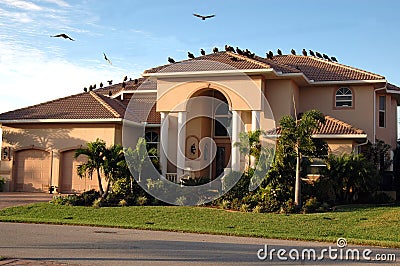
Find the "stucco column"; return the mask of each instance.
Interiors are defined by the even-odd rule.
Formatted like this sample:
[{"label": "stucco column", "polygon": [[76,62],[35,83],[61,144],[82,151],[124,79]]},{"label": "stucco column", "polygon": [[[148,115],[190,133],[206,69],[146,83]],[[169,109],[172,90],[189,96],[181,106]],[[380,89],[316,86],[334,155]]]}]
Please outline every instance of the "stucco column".
[{"label": "stucco column", "polygon": [[160,165],[162,173],[163,176],[166,177],[167,170],[167,166],[168,158],[167,160],[168,148],[168,137],[169,123],[169,119],[168,112],[161,112],[161,121],[160,138],[160,142],[159,146],[160,152]]},{"label": "stucco column", "polygon": [[232,110],[232,127],[231,156],[231,165],[232,171],[240,171],[240,158],[239,147],[235,146],[234,144],[239,141],[240,117],[240,111],[238,111]]},{"label": "stucco column", "polygon": [[252,123],[251,130],[254,131],[260,129],[260,111],[256,110],[253,110],[251,111],[252,115]]},{"label": "stucco column", "polygon": [[185,149],[186,129],[186,117],[187,113],[185,111],[181,111],[179,112],[178,113],[178,127],[177,125],[178,132],[177,145],[178,143],[177,152],[177,175],[178,181],[180,181],[180,177],[184,174],[185,164]]}]

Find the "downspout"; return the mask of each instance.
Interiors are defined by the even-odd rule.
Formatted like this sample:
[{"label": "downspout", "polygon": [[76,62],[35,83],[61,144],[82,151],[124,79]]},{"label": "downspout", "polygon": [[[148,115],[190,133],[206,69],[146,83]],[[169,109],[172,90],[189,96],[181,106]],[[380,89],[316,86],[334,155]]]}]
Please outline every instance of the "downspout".
[{"label": "downspout", "polygon": [[386,83],[385,86],[381,88],[374,89],[373,102],[373,133],[373,138],[372,143],[375,144],[376,140],[376,93],[378,90],[382,90],[385,89],[386,91]]}]

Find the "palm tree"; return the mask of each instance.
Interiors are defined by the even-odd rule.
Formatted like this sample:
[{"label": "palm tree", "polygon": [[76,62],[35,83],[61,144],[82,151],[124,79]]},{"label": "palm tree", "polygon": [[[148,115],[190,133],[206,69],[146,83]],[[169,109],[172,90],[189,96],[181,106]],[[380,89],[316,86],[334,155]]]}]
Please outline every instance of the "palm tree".
[{"label": "palm tree", "polygon": [[144,138],[140,137],[137,142],[136,147],[137,148],[133,149],[129,148],[124,151],[125,155],[126,161],[130,169],[134,170],[138,175],[138,182],[141,182],[141,176],[143,168],[144,167],[146,162],[146,158],[148,158],[148,152],[146,146],[146,141]]},{"label": "palm tree", "polygon": [[106,145],[104,141],[96,138],[96,141],[87,143],[87,148],[80,148],[76,150],[74,157],[75,159],[82,155],[87,155],[87,162],[82,164],[78,166],[77,170],[78,174],[81,178],[85,178],[87,174],[91,180],[92,178],[93,172],[96,171],[97,175],[100,194],[102,196],[104,193],[101,180],[101,170],[103,166],[104,162],[104,158],[106,150]]},{"label": "palm tree", "polygon": [[291,116],[284,116],[280,121],[281,130],[281,134],[279,142],[283,145],[289,148],[294,151],[296,158],[296,166],[295,189],[295,204],[297,208],[301,208],[301,187],[300,170],[300,166],[302,155],[311,154],[315,154],[317,151],[317,147],[313,139],[312,140],[312,135],[317,128],[318,128],[320,124],[325,124],[325,117],[320,111],[316,110],[311,110],[306,112],[302,115],[301,119],[296,119]]},{"label": "palm tree", "polygon": [[104,198],[107,197],[112,182],[116,181],[116,180],[124,175],[124,169],[122,168],[125,166],[121,163],[125,162],[125,159],[122,145],[118,144],[116,144],[105,150],[104,155],[104,159],[102,167],[107,181],[107,187],[102,197]]},{"label": "palm tree", "polygon": [[239,148],[239,152],[242,154],[246,155],[248,158],[248,168],[252,167],[251,166],[251,158],[254,157],[255,159],[255,166],[257,163],[258,158],[259,160],[261,150],[260,135],[264,132],[261,130],[254,130],[256,131],[242,132],[239,135],[239,142],[234,142],[234,146]]}]

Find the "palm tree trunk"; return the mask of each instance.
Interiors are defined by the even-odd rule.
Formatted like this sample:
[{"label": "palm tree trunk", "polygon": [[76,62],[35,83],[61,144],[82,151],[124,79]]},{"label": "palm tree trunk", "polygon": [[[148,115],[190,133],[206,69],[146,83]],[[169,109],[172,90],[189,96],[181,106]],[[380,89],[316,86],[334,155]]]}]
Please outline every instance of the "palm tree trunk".
[{"label": "palm tree trunk", "polygon": [[102,185],[100,173],[100,169],[95,169],[97,170],[97,174],[99,186],[100,195],[102,196],[104,193],[104,191]]},{"label": "palm tree trunk", "polygon": [[107,184],[106,190],[102,196],[102,197],[104,200],[107,196],[109,192],[111,186],[111,182],[109,180]]},{"label": "palm tree trunk", "polygon": [[297,210],[300,210],[301,206],[301,184],[300,173],[300,169],[301,155],[298,151],[297,153],[296,160],[296,170],[295,189],[295,203],[294,201]]}]

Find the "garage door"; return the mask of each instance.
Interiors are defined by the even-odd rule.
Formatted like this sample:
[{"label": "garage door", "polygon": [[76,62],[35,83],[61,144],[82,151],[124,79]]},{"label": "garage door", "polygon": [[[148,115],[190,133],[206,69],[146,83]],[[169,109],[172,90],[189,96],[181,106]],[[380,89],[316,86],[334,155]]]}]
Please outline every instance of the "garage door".
[{"label": "garage door", "polygon": [[70,150],[61,153],[60,162],[60,173],[59,188],[59,192],[64,193],[78,193],[92,189],[98,189],[98,185],[96,175],[94,175],[92,180],[88,178],[80,178],[77,173],[77,167],[82,163],[86,163],[86,156],[82,155],[75,160],[74,158],[75,150]]},{"label": "garage door", "polygon": [[50,180],[51,162],[50,153],[42,150],[31,149],[29,150],[24,150],[16,152],[15,169],[15,176],[16,184],[15,191],[36,192],[47,191]]}]

